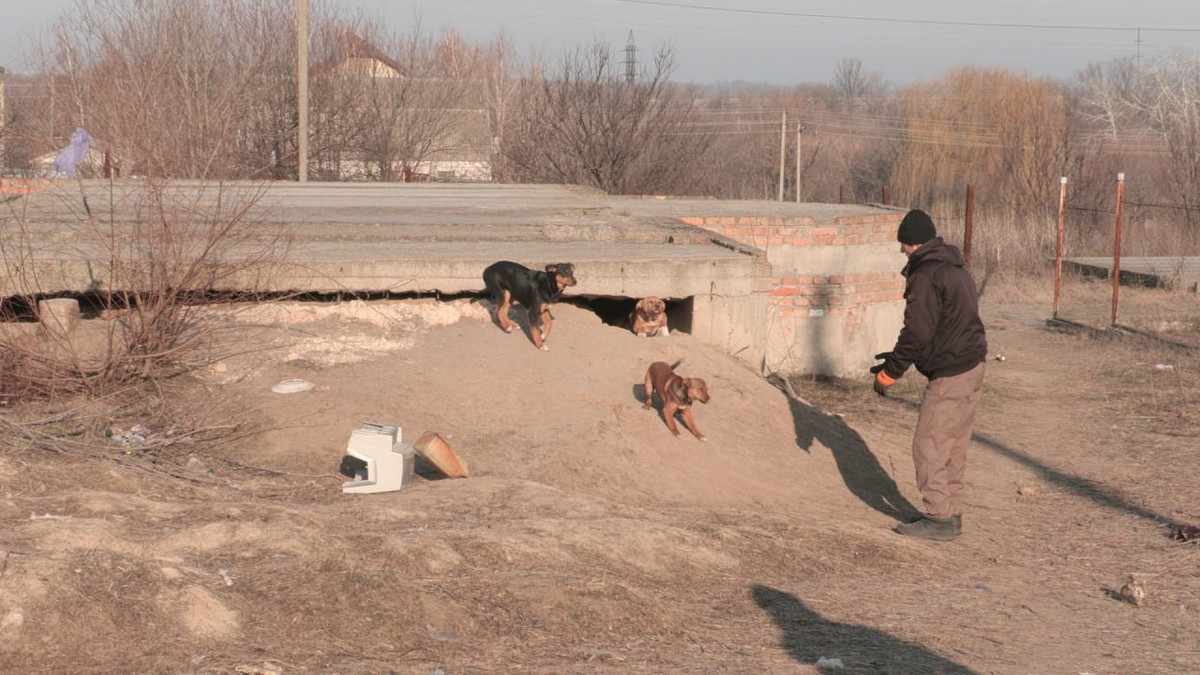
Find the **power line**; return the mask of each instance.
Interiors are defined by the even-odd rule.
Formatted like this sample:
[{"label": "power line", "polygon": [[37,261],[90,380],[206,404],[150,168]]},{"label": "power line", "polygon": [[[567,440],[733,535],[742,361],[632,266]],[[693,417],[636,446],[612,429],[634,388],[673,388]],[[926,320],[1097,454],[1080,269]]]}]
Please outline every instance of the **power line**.
[{"label": "power line", "polygon": [[1023,23],[913,19],[814,13],[717,7],[693,4],[665,2],[653,0],[615,0],[622,3],[670,8],[752,15],[884,23],[917,25],[970,27],[1097,31],[1126,31],[1135,28],[1142,31],[1156,32],[1200,33],[1200,28],[1176,27],[1147,27]]},{"label": "power line", "polygon": [[[931,118],[914,120],[903,117],[850,112],[809,110],[798,112],[788,111],[806,124],[809,135],[933,146],[955,146],[965,149],[992,149],[1022,147],[1029,149],[1029,145],[1005,143],[1001,140],[1000,131],[994,126],[983,123]],[[748,136],[776,136],[780,133],[778,117],[783,108],[755,108],[740,110],[706,110],[692,111],[695,121],[688,131],[672,131],[672,135]],[[1081,144],[1116,143],[1120,152],[1128,155],[1155,156],[1168,152],[1168,145],[1162,137],[1125,132],[1115,137],[1109,132],[1083,132],[1076,137]]]}]

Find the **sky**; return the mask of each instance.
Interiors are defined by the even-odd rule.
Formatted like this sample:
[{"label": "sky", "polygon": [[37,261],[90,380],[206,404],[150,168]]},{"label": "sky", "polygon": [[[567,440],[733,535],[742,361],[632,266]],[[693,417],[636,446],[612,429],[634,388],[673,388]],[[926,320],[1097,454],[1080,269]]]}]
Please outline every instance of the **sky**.
[{"label": "sky", "polygon": [[[387,29],[404,34],[419,16],[427,32],[452,28],[470,41],[487,41],[503,30],[519,48],[553,56],[596,39],[609,44],[621,55],[631,34],[640,58],[649,59],[658,47],[671,46],[676,62],[674,81],[705,83],[744,81],[787,86],[831,81],[839,60],[857,58],[865,71],[878,73],[895,86],[935,79],[956,66],[998,67],[1035,76],[1066,80],[1087,65],[1123,57],[1147,59],[1178,49],[1200,53],[1200,2],[1193,0],[910,0],[899,2],[879,0],[309,0],[311,6],[327,3],[380,20]],[[24,67],[21,57],[31,36],[44,35],[56,19],[80,0],[0,0],[0,66],[20,72]]]}]

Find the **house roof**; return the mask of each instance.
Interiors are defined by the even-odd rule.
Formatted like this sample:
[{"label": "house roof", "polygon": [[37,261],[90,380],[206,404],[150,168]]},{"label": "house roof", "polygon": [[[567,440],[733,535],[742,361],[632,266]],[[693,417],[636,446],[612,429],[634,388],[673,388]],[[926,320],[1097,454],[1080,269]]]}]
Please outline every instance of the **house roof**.
[{"label": "house roof", "polygon": [[394,76],[403,76],[407,75],[401,65],[394,59],[357,34],[347,32],[344,36],[346,47],[346,59],[364,59],[377,62],[394,72]]}]

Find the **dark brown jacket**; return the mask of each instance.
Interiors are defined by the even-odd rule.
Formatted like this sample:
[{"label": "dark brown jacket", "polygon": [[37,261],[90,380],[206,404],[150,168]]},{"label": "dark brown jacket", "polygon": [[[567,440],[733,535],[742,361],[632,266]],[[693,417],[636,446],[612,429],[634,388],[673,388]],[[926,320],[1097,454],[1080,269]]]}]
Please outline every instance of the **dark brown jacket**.
[{"label": "dark brown jacket", "polygon": [[964,267],[963,257],[959,249],[937,237],[926,243],[913,253],[902,273],[907,279],[904,295],[906,303],[904,324],[892,353],[885,360],[885,369],[889,376],[899,379],[911,365],[929,379],[956,375],[967,371],[986,360],[987,348],[985,329],[979,316],[976,284]]}]

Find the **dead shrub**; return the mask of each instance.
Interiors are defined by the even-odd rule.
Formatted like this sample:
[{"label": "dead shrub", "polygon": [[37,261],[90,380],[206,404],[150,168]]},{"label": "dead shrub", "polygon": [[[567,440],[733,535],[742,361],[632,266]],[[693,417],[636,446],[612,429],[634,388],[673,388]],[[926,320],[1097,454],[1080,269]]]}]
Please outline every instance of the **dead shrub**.
[{"label": "dead shrub", "polygon": [[[4,303],[0,315],[0,401],[7,405],[35,401],[53,401],[77,395],[101,397],[137,384],[160,388],[161,382],[207,361],[217,326],[197,309],[217,291],[256,294],[272,263],[281,258],[288,245],[280,229],[252,212],[267,190],[263,184],[177,184],[148,180],[136,183],[78,182],[78,192],[43,196],[53,202],[35,211],[10,209],[0,240],[0,255],[5,267]],[[48,300],[64,293],[83,302],[85,319],[59,315]],[[73,265],[83,264],[90,278],[85,289],[63,289],[75,278],[62,273]]]}]

